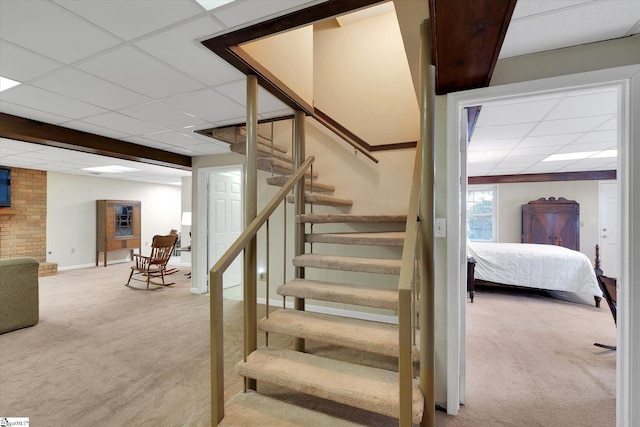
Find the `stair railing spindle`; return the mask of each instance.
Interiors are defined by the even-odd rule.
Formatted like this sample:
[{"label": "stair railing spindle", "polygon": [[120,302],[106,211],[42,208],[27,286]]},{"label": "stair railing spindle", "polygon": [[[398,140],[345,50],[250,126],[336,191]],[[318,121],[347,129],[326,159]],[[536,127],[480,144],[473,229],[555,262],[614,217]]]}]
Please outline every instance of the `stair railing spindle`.
[{"label": "stair railing spindle", "polygon": [[[210,286],[210,314],[211,366],[211,415],[212,423],[219,423],[224,417],[224,342],[223,338],[224,312],[222,291],[223,287],[223,274],[237,257],[253,241],[259,231],[281,202],[286,202],[286,197],[299,180],[304,178],[306,172],[315,159],[310,155],[292,175],[276,194],[245,228],[243,232],[231,245],[211,269],[209,274]],[[255,268],[252,274],[256,274]],[[246,363],[246,353],[244,359]]]}]

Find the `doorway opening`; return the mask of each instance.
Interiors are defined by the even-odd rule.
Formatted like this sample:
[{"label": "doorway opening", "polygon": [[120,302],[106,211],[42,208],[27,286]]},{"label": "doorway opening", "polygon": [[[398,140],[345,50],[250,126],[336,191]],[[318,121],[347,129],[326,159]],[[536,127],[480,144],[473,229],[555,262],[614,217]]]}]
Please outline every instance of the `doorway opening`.
[{"label": "doorway opening", "polygon": [[[241,165],[209,168],[207,182],[208,193],[207,212],[207,273],[240,235],[244,229],[243,188],[243,173]],[[237,297],[241,299],[243,263],[242,256],[238,256],[225,272],[223,276],[223,289],[234,288],[240,293]]]},{"label": "doorway opening", "polygon": [[[614,88],[617,95],[617,116],[615,120],[617,159],[615,164],[618,175],[616,186],[618,214],[618,236],[624,240],[624,230],[630,214],[628,200],[628,186],[625,180],[625,172],[629,167],[625,154],[629,149],[630,142],[628,138],[630,123],[628,115],[628,97],[629,80],[620,80],[620,74],[610,70],[580,74],[475,90],[456,94],[450,94],[448,100],[448,122],[449,138],[447,155],[449,159],[448,184],[448,194],[462,194],[467,178],[467,157],[466,138],[463,145],[463,132],[462,119],[465,108],[494,102],[510,102],[517,98],[528,96],[553,96],[561,91],[586,89],[607,90]],[[449,274],[449,289],[459,289],[448,294],[449,321],[447,342],[452,343],[448,349],[450,356],[447,367],[449,380],[457,379],[460,387],[450,387],[447,392],[448,412],[455,414],[459,408],[459,402],[465,402],[466,348],[467,325],[466,320],[467,299],[465,275],[466,268],[466,253],[463,239],[459,242],[449,238],[447,250],[449,262],[447,270],[456,274]],[[463,235],[467,217],[463,205],[466,197],[450,197],[448,201],[448,217],[451,225],[449,231],[454,235]],[[629,267],[629,254],[618,249],[617,265],[619,274],[624,277]],[[619,389],[624,380],[626,364],[618,362],[616,377]],[[617,332],[619,345],[625,346],[620,331],[621,324],[619,320]],[[599,231],[596,219],[594,244],[599,242]],[[598,185],[596,180],[595,210],[597,216],[598,202],[597,192]],[[622,357],[619,350],[616,358]],[[623,248],[623,243],[618,240],[619,245]],[[629,286],[623,281],[622,287]],[[616,397],[620,399],[619,391]]]}]

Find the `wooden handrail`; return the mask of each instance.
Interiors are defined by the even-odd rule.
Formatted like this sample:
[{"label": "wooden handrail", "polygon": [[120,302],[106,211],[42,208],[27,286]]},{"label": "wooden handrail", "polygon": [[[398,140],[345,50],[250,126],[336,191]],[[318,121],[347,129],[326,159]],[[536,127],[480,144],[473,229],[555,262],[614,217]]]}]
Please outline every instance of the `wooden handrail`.
[{"label": "wooden handrail", "polygon": [[210,323],[211,345],[211,403],[212,423],[218,423],[224,418],[224,363],[223,340],[223,299],[222,295],[223,273],[253,238],[298,181],[303,178],[315,159],[311,155],[305,161],[283,186],[236,240],[210,270]]},{"label": "wooden handrail", "polygon": [[326,114],[317,108],[314,108],[312,116],[317,121],[363,154],[371,160],[378,164],[379,160],[370,153],[371,146],[359,137]]}]

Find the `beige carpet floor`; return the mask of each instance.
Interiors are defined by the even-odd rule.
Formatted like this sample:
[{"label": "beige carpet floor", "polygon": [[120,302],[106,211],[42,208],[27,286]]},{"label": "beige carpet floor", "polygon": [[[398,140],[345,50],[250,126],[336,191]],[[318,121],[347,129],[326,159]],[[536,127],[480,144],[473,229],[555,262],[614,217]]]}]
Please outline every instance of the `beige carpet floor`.
[{"label": "beige carpet floor", "polygon": [[[110,266],[60,272],[55,276],[40,279],[40,323],[33,327],[0,335],[0,417],[29,417],[33,426],[210,426],[209,297],[189,293],[190,284],[185,267],[170,277],[178,283],[172,287],[146,292],[124,287],[129,264],[115,264]],[[615,344],[615,326],[608,309],[533,293],[478,290],[475,303],[468,305],[468,328],[467,401],[456,418],[438,411],[437,426],[615,426],[615,353],[595,347],[593,341]],[[242,309],[239,301],[227,300],[225,304],[226,387],[225,394],[227,399],[242,389],[242,382],[233,369],[242,356]],[[357,424],[378,426],[395,425],[393,420],[332,403],[292,394],[281,388],[259,383],[259,391],[291,401],[302,401],[313,407],[329,410]],[[393,366],[395,360],[308,342],[309,351],[346,360],[355,358],[374,366]],[[272,335],[268,338],[271,345],[288,345],[290,340]]]}]

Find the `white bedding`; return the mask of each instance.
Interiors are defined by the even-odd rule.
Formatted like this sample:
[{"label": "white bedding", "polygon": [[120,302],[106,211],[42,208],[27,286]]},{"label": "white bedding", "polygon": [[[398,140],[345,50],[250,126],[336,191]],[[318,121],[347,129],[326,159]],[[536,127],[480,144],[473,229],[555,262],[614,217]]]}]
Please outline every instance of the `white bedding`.
[{"label": "white bedding", "polygon": [[598,285],[593,266],[587,256],[577,251],[554,245],[506,243],[489,243],[467,242],[467,255],[474,257],[476,261],[474,276],[478,279],[498,283],[542,289],[582,293],[602,297],[602,293]]}]

